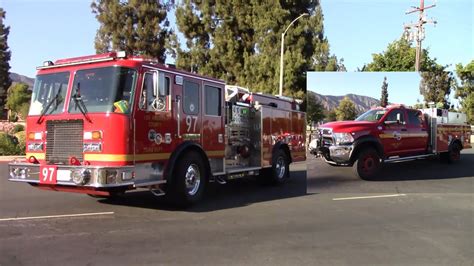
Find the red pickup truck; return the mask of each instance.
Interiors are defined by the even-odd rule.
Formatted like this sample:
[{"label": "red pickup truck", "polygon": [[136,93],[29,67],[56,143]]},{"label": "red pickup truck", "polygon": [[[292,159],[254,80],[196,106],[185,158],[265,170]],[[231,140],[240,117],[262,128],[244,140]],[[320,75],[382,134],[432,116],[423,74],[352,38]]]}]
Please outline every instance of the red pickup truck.
[{"label": "red pickup truck", "polygon": [[443,161],[454,162],[460,159],[460,150],[471,147],[470,142],[471,128],[466,124],[466,115],[433,108],[420,110],[407,108],[402,105],[393,105],[385,108],[380,107],[372,109],[361,115],[354,121],[344,121],[327,123],[320,126],[316,137],[310,144],[309,149],[311,153],[323,158],[328,164],[339,166],[351,166],[357,176],[363,179],[372,179],[376,177],[383,163],[404,161],[439,156]]}]

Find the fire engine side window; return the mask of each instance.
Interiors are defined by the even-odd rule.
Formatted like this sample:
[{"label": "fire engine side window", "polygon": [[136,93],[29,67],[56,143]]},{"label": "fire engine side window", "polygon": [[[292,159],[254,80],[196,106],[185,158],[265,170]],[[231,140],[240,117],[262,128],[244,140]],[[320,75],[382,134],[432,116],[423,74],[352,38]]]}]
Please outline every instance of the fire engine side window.
[{"label": "fire engine side window", "polygon": [[199,104],[200,100],[199,93],[199,86],[197,83],[185,80],[184,82],[183,97],[184,98],[183,103],[183,109],[184,113],[191,115],[195,115],[199,113]]},{"label": "fire engine side window", "polygon": [[216,87],[206,85],[205,88],[205,107],[206,115],[219,116],[221,116],[221,89]]},{"label": "fire engine side window", "polygon": [[398,109],[396,110],[394,110],[389,113],[385,120],[387,122],[397,122],[397,116],[399,115],[401,124],[405,124],[404,113],[402,110]]}]

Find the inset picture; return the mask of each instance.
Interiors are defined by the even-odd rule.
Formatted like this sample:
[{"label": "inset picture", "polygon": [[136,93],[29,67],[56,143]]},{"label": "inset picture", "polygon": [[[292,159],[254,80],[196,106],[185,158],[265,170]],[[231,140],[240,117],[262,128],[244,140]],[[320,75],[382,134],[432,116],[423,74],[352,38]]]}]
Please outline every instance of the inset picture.
[{"label": "inset picture", "polygon": [[447,189],[434,184],[431,180],[458,178],[459,186],[453,186],[453,190],[463,190],[463,183],[473,175],[474,151],[471,147],[471,132],[472,114],[465,112],[465,99],[455,93],[457,78],[448,72],[437,73],[423,72],[352,72],[308,72],[307,87],[307,108],[309,139],[308,143],[307,178],[308,192],[357,194],[362,193],[398,193],[402,191],[419,192],[430,192]]}]

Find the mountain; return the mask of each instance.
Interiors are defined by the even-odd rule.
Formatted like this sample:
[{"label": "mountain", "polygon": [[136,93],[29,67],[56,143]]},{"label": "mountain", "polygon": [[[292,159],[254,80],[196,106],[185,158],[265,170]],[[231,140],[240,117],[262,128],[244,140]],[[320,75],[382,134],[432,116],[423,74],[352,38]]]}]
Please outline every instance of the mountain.
[{"label": "mountain", "polygon": [[27,84],[31,90],[33,88],[34,80],[35,79],[25,76],[15,73],[10,73],[10,77],[13,83],[19,83],[19,82]]},{"label": "mountain", "polygon": [[358,112],[362,113],[366,111],[375,106],[380,106],[380,101],[376,99],[371,97],[353,94],[349,94],[342,96],[321,95],[312,91],[308,91],[308,95],[312,95],[315,98],[322,103],[326,110],[333,110],[338,107],[340,102],[344,97],[348,97],[355,105]]}]

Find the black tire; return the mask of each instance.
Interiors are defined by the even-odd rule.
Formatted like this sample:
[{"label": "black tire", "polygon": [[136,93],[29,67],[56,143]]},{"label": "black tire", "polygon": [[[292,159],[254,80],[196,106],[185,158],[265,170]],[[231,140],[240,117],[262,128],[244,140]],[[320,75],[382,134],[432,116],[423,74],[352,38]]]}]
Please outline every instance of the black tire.
[{"label": "black tire", "polygon": [[455,163],[459,161],[460,159],[461,153],[460,155],[461,150],[461,146],[457,143],[453,143],[450,147],[448,151],[440,154],[440,158],[443,162],[448,163]]},{"label": "black tire", "polygon": [[357,158],[352,167],[354,173],[358,178],[366,180],[373,180],[377,175],[380,170],[381,166],[380,157],[376,150],[372,148],[367,148],[358,153]]},{"label": "black tire", "polygon": [[289,177],[289,159],[286,153],[281,149],[279,150],[278,150],[273,158],[272,167],[262,172],[266,175],[262,178],[266,180],[266,183],[277,185],[278,184],[283,184]]},{"label": "black tire", "polygon": [[201,200],[203,196],[208,183],[208,176],[207,169],[201,156],[197,152],[191,151],[181,156],[176,164],[169,184],[167,184],[166,194],[173,204],[179,207],[188,207]]}]

